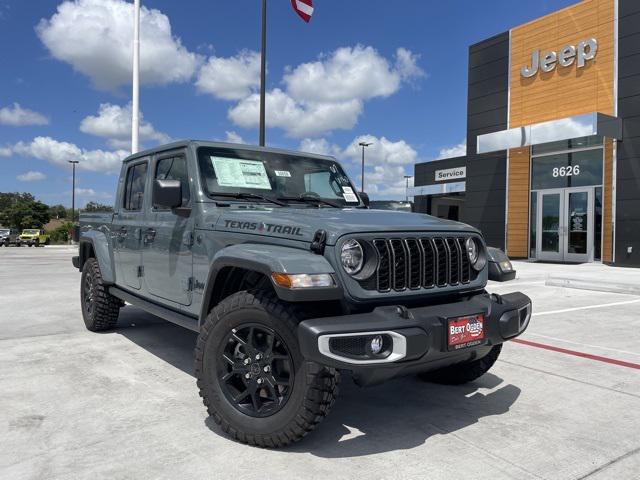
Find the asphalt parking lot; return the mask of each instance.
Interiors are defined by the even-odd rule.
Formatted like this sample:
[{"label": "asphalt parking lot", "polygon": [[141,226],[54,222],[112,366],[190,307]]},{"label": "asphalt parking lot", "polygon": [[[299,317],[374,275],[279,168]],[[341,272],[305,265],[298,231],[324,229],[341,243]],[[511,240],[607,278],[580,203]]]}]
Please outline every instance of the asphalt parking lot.
[{"label": "asphalt parking lot", "polygon": [[591,276],[601,283],[638,280],[640,271],[604,267],[543,265],[518,262],[519,279],[488,288],[499,293],[519,289],[533,298],[535,315],[522,343],[509,342],[493,370],[475,383],[459,387],[444,387],[406,378],[363,390],[344,380],[335,408],[320,428],[298,444],[280,451],[253,448],[230,441],[207,417],[192,376],[194,333],[166,323],[129,306],[122,310],[118,330],[97,335],[84,330],[79,304],[79,275],[71,265],[72,248],[1,248],[0,257],[0,478],[5,479],[289,478],[444,479],[640,479],[640,295],[547,286],[547,275]]}]

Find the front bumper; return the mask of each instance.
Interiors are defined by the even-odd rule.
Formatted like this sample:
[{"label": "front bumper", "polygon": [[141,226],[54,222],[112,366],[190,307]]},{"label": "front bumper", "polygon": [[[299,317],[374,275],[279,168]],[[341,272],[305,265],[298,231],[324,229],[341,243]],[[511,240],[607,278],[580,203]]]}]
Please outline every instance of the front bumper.
[{"label": "front bumper", "polygon": [[[518,336],[527,328],[531,315],[531,300],[524,294],[518,292],[504,295],[479,294],[469,299],[452,303],[407,309],[401,306],[391,306],[379,307],[368,313],[311,319],[301,322],[298,328],[298,339],[304,357],[308,360],[336,368],[350,370],[359,384],[378,383],[396,376],[428,371],[481,358],[495,346]],[[333,336],[376,334],[383,332],[393,337],[393,351],[399,355],[391,354],[386,360],[355,360],[327,350],[328,340]],[[484,338],[476,345],[452,351],[448,346],[447,333],[448,320],[477,314],[484,314]]]}]

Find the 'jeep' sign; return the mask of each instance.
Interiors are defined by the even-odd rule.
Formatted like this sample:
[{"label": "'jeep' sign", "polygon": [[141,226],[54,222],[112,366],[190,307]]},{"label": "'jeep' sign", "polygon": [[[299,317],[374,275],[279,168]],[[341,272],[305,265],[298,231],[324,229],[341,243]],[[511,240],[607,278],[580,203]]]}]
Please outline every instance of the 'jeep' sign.
[{"label": "'jeep' sign", "polygon": [[586,64],[586,62],[595,58],[598,48],[598,44],[596,38],[592,38],[581,42],[577,46],[571,45],[567,45],[561,49],[559,53],[555,51],[548,51],[541,57],[539,50],[534,50],[532,54],[530,66],[525,65],[521,67],[521,76],[527,78],[535,76],[540,69],[543,72],[552,72],[558,64],[562,67],[569,67],[575,62],[577,68],[583,68]]},{"label": "'jeep' sign", "polygon": [[458,167],[454,168],[440,170],[435,170],[435,181],[443,181],[464,178],[466,177],[466,167]]}]

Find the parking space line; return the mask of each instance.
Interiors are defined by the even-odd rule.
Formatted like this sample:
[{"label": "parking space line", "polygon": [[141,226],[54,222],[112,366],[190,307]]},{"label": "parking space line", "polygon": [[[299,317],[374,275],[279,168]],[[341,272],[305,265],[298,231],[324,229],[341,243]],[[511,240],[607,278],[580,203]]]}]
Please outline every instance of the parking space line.
[{"label": "parking space line", "polygon": [[551,311],[538,312],[534,312],[532,316],[538,316],[556,314],[589,309],[600,308],[638,303],[640,303],[640,299],[633,300],[617,302],[602,304],[583,306]]},{"label": "parking space line", "polygon": [[619,360],[586,353],[562,348],[546,344],[516,338],[512,340],[513,342],[529,346],[566,354],[601,362],[634,369],[640,370],[640,364],[629,362]]},{"label": "parking space line", "polygon": [[580,346],[583,347],[595,348],[599,349],[612,351],[618,353],[626,354],[636,356],[640,356],[640,352],[634,352],[602,346],[582,343],[550,336],[530,332],[526,332],[528,336],[534,336],[547,339]]}]

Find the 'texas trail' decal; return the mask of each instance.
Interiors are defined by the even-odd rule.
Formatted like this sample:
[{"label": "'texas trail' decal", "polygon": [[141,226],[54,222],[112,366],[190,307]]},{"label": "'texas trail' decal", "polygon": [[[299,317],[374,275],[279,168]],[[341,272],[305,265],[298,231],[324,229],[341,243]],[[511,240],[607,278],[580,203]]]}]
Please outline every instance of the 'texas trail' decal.
[{"label": "'texas trail' decal", "polygon": [[276,233],[285,235],[302,236],[301,227],[297,227],[266,223],[262,222],[244,222],[232,220],[225,220],[225,227],[229,228],[261,232],[262,233]]}]

